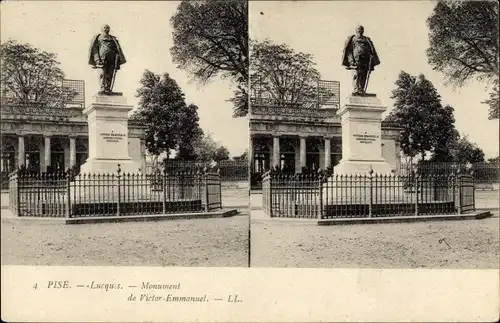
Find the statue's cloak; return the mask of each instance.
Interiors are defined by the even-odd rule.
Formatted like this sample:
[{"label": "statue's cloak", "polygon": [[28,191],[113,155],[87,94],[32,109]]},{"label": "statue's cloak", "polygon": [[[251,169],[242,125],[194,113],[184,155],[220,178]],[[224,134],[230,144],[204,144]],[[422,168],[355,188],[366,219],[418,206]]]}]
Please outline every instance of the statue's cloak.
[{"label": "statue's cloak", "polygon": [[[352,40],[354,36],[354,35],[350,36],[349,36],[345,43],[342,59],[342,65],[348,68],[352,67],[351,66],[349,62],[349,56],[353,56],[353,51]],[[371,48],[372,53],[371,62],[371,71],[373,71],[375,66],[379,65],[380,61],[377,53],[373,44],[373,43],[370,38],[365,36]],[[351,58],[354,60],[354,57]]]},{"label": "statue's cloak", "polygon": [[[95,55],[95,54],[99,55],[98,44],[98,37],[101,35],[99,34],[92,38],[92,40],[89,52],[89,65],[96,66]],[[119,70],[121,65],[125,64],[126,60],[120,45],[116,37],[112,36],[111,36],[113,40],[115,43],[118,53],[117,52],[118,57],[116,69]]]}]

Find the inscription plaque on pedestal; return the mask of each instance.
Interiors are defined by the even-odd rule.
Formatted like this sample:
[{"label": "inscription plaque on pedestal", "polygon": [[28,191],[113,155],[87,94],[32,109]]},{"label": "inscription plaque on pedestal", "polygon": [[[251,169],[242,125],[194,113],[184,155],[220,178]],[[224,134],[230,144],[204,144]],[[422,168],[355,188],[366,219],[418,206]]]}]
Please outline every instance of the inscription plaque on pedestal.
[{"label": "inscription plaque on pedestal", "polygon": [[392,169],[389,163],[383,158],[382,153],[381,126],[381,115],[386,109],[376,97],[369,97],[351,96],[347,98],[347,104],[337,114],[341,117],[342,131],[342,159],[337,166],[334,167],[334,172],[338,174],[366,174],[370,169],[379,174],[390,174]]},{"label": "inscription plaque on pedestal", "polygon": [[126,104],[126,98],[120,95],[115,95],[111,96],[97,94],[93,99],[92,103],[82,112],[87,116],[89,131],[88,135],[89,141],[89,156],[86,162],[81,168],[81,173],[116,173],[118,163],[120,164],[123,173],[138,173],[140,168],[140,164],[132,160],[128,148],[128,113],[133,107]]}]

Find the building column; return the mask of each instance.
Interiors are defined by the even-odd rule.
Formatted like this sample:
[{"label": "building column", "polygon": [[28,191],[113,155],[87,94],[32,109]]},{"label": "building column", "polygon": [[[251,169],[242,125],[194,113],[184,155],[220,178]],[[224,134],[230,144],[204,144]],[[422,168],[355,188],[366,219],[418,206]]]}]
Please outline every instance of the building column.
[{"label": "building column", "polygon": [[397,140],[395,142],[395,146],[396,164],[396,170],[397,174],[401,174],[401,151],[400,142],[401,141]]},{"label": "building column", "polygon": [[330,138],[324,138],[325,142],[325,150],[324,148],[325,153],[324,164],[325,162],[324,168],[327,169],[330,167],[331,167],[331,142]]},{"label": "building column", "polygon": [[51,141],[51,137],[47,135],[44,135],[44,155],[45,171],[48,171],[49,166],[51,166],[51,149],[50,145]]},{"label": "building column", "polygon": [[73,168],[76,164],[76,138],[75,136],[71,136],[69,137],[70,149],[70,168]]},{"label": "building column", "polygon": [[279,136],[274,136],[273,139],[273,168],[280,168],[280,145]]},{"label": "building column", "polygon": [[25,145],[24,136],[22,135],[18,135],[18,168],[25,166],[25,158],[26,160],[25,151]]},{"label": "building column", "polygon": [[300,164],[301,170],[302,172],[302,168],[306,167],[306,137],[300,137]]},{"label": "building column", "polygon": [[254,154],[253,153],[254,147],[253,136],[250,136],[249,142],[249,146],[248,155],[247,155],[250,165],[249,173],[252,174],[253,174],[254,170],[254,165],[255,163],[253,159]]},{"label": "building column", "polygon": [[146,144],[144,139],[140,139],[140,145],[141,169],[143,174],[144,174],[148,171],[147,167],[146,154]]}]

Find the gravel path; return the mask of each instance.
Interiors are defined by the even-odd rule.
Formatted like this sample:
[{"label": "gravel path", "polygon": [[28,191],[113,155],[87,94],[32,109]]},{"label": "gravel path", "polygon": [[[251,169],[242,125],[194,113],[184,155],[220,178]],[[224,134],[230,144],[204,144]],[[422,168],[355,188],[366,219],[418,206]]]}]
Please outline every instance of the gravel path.
[{"label": "gravel path", "polygon": [[226,218],[181,220],[150,222],[91,224],[81,225],[67,225],[2,219],[1,232],[1,260],[3,265],[59,265],[126,266],[221,266],[225,267],[248,266],[248,237],[249,219],[247,215]]},{"label": "gravel path", "polygon": [[499,247],[499,221],[498,210],[493,217],[482,220],[384,224],[333,226],[322,226],[270,221],[251,221],[251,267],[285,267],[386,268],[452,268],[473,269],[500,268]]}]

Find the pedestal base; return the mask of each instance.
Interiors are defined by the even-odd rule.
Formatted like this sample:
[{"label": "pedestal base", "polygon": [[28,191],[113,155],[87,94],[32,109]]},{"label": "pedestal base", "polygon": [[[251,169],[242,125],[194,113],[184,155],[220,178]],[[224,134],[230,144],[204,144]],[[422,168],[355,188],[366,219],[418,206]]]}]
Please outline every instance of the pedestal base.
[{"label": "pedestal base", "polygon": [[125,174],[129,173],[132,174],[136,173],[140,173],[140,163],[136,162],[131,159],[127,160],[119,159],[114,160],[110,159],[89,159],[80,167],[80,174],[117,174],[118,164],[120,164],[121,174]]},{"label": "pedestal base", "polygon": [[365,160],[361,161],[341,160],[337,166],[335,166],[333,170],[334,174],[338,174],[351,175],[349,174],[368,175],[371,168],[375,174],[387,175],[392,174],[393,169],[391,165],[382,159],[383,160],[377,160],[369,161]]}]

